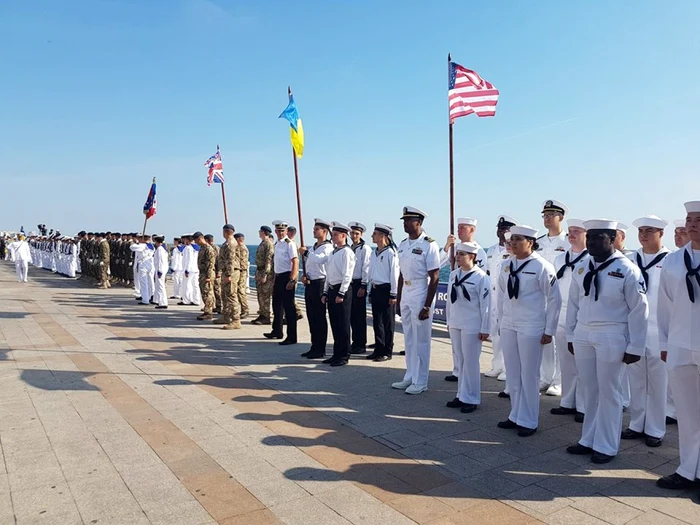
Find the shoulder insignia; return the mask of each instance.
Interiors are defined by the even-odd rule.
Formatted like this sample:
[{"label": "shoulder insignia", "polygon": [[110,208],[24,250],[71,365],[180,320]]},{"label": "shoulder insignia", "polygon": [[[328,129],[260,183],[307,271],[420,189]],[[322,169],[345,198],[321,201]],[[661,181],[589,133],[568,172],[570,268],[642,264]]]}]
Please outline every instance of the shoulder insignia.
[{"label": "shoulder insignia", "polygon": [[545,234],[543,235],[542,235],[536,238],[536,240],[544,239],[543,238],[547,235]]},{"label": "shoulder insignia", "polygon": [[425,240],[428,242],[437,242],[432,238],[427,236],[426,235]]},{"label": "shoulder insignia", "polygon": [[285,237],[284,242],[289,243],[292,241],[288,238],[286,238]]}]

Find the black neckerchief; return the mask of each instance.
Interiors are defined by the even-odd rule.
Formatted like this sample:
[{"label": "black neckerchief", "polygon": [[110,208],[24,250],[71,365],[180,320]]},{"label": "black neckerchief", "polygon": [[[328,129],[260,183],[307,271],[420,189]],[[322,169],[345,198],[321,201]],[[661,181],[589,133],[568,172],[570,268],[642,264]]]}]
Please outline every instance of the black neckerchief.
[{"label": "black neckerchief", "polygon": [[453,304],[456,302],[458,297],[457,292],[457,287],[461,288],[465,299],[468,301],[472,301],[470,295],[463,283],[471,276],[476,272],[474,270],[464,275],[460,280],[455,274],[455,278],[451,292],[451,295],[450,299]]},{"label": "black neckerchief", "polygon": [[604,262],[597,268],[595,268],[593,258],[589,262],[589,270],[584,278],[583,285],[586,297],[590,294],[591,284],[592,284],[595,290],[594,299],[596,302],[598,299],[598,274],[604,269],[611,265],[617,258],[616,257],[612,257]]},{"label": "black neckerchief", "polygon": [[508,294],[510,299],[518,299],[519,293],[519,279],[518,274],[534,259],[527,259],[518,269],[514,269],[513,261],[510,261],[510,270],[508,282],[507,287]]},{"label": "black neckerchief", "polygon": [[667,256],[669,252],[664,252],[657,255],[648,265],[644,266],[643,263],[643,259],[640,253],[638,251],[636,254],[636,261],[639,268],[642,274],[646,286],[648,289],[649,279],[648,270],[662,260]]},{"label": "black neckerchief", "polygon": [[567,251],[565,257],[565,264],[559,270],[556,275],[557,279],[561,279],[564,275],[567,268],[571,268],[572,272],[577,263],[585,256],[589,253],[585,248],[573,261],[570,261],[570,253],[571,252]]},{"label": "black neckerchief", "polygon": [[685,278],[688,295],[691,303],[695,303],[695,293],[692,281],[692,277],[696,277],[695,278],[700,287],[700,266],[693,268],[691,255],[688,250],[685,250],[684,255],[684,261],[687,272]]}]

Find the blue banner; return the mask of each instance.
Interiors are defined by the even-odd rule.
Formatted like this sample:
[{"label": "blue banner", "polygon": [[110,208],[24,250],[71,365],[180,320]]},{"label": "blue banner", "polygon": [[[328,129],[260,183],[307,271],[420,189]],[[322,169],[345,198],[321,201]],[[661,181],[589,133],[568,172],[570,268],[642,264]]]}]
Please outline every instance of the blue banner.
[{"label": "blue banner", "polygon": [[437,289],[436,296],[436,300],[433,318],[434,322],[446,323],[446,312],[447,290],[448,286],[447,283],[440,282]]}]

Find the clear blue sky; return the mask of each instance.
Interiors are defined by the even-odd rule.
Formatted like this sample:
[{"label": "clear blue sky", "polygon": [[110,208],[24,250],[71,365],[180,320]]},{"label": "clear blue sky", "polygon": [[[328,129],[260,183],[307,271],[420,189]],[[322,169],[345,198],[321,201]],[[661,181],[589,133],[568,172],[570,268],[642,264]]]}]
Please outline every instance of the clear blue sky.
[{"label": "clear blue sky", "polygon": [[198,0],[5,0],[0,5],[0,188],[0,229],[34,228],[40,221],[71,235],[81,229],[141,230],[142,208],[152,176],[158,179],[158,211],[147,230],[172,236],[197,229],[221,235],[222,215],[219,186],[207,187],[203,161],[221,144],[226,176],[230,221],[254,243],[259,225],[281,218],[297,223],[288,125],[277,117],[286,104],[286,86],[291,83],[306,131],[306,151],[300,167],[307,244],[314,216],[340,221],[385,222],[400,228],[400,208],[407,203],[427,211],[426,230],[442,242],[448,231],[448,189],[446,55],[475,70],[499,88],[501,97],[495,119],[462,118],[455,123],[456,214],[480,219],[477,241],[491,245],[496,217],[502,212],[539,227],[542,200],[553,197],[568,203],[575,217],[607,216],[628,222],[650,212],[671,220],[682,216],[684,200],[700,198],[700,32],[700,4],[697,0],[438,2],[400,1],[310,2]]}]

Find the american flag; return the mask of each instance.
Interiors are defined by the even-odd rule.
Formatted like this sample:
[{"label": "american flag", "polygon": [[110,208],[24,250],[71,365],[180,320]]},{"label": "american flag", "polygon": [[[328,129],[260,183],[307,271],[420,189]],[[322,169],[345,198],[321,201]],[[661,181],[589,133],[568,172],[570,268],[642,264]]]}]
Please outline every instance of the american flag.
[{"label": "american flag", "polygon": [[451,124],[457,118],[476,113],[478,117],[489,117],[495,115],[499,92],[492,84],[481,77],[474,71],[450,61],[449,66],[449,85],[448,89],[449,115]]},{"label": "american flag", "polygon": [[221,158],[219,145],[217,145],[217,149],[216,154],[208,158],[204,165],[208,168],[208,173],[207,184],[209,187],[213,183],[217,183],[224,184],[224,179],[223,166]]}]

